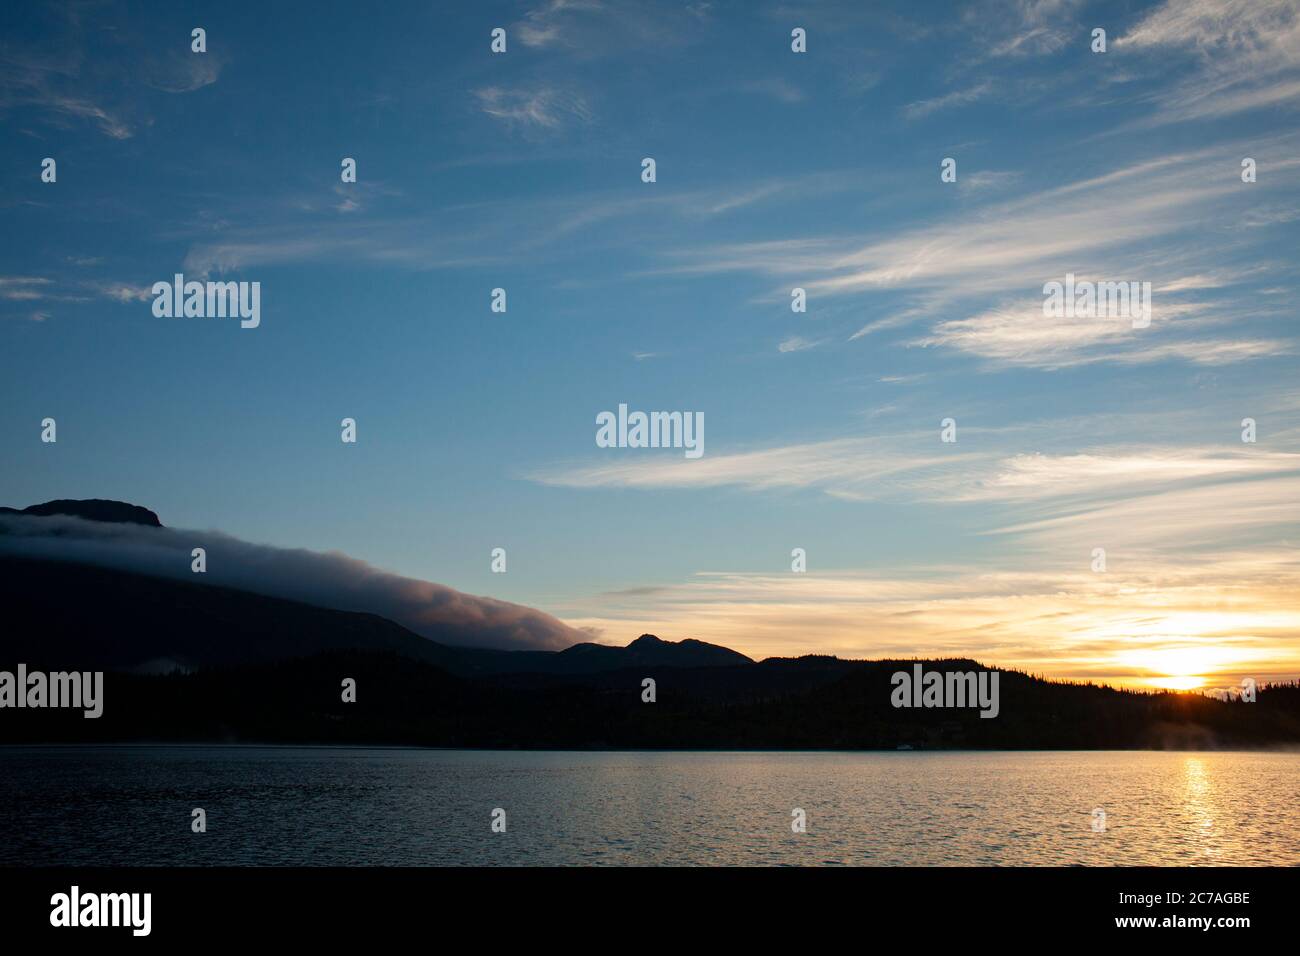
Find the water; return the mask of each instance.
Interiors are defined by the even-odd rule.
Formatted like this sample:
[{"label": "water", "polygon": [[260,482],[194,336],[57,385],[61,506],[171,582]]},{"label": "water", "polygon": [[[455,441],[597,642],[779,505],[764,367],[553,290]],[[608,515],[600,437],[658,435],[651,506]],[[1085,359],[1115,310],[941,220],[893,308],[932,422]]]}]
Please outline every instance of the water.
[{"label": "water", "polygon": [[[886,865],[1300,865],[1300,755],[1253,753],[1099,752],[979,753],[709,753],[461,752],[390,749],[205,747],[0,748],[0,863],[104,865],[537,865],[541,864]],[[192,808],[207,810],[208,832],[191,833]],[[807,812],[808,832],[791,833],[792,808]],[[490,832],[491,812],[506,809],[507,832]],[[1092,830],[1094,807],[1105,810],[1105,832]]]}]

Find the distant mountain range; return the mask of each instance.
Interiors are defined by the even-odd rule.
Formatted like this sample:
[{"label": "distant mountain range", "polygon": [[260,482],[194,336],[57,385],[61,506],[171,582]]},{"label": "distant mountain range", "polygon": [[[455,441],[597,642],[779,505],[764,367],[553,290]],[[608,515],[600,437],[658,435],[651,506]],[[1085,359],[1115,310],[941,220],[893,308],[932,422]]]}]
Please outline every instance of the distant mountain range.
[{"label": "distant mountain range", "polygon": [[[106,676],[104,717],[91,721],[69,712],[0,709],[0,740],[200,740],[385,743],[459,747],[852,749],[912,747],[1037,748],[1251,747],[1300,744],[1300,685],[1264,688],[1254,703],[1218,701],[1196,695],[1140,693],[1046,681],[1013,671],[1002,673],[1000,714],[986,721],[974,710],[893,708],[891,674],[912,667],[912,661],[851,661],[825,656],[755,661],[731,649],[694,640],[666,641],[647,633],[623,648],[583,642],[559,651],[502,651],[440,643],[374,614],[337,610],[225,587],[95,565],[4,554],[0,549],[0,587],[5,625],[0,630],[0,669],[103,670]],[[156,513],[121,501],[62,501],[0,511],[0,515],[57,516],[162,527]],[[971,660],[927,661],[928,670],[982,670]],[[357,701],[344,704],[339,688],[345,676],[357,680]],[[642,701],[644,678],[656,681],[656,701]]]},{"label": "distant mountain range", "polygon": [[694,640],[670,642],[645,634],[624,648],[583,642],[561,651],[505,651],[449,646],[425,638],[377,615],[329,609],[202,583],[159,578],[97,566],[0,556],[0,579],[6,619],[15,623],[0,639],[0,656],[21,661],[43,660],[52,669],[111,670],[149,674],[263,663],[336,650],[384,651],[429,663],[460,675],[519,673],[588,674],[639,666],[695,668],[754,664],[749,657],[723,647]]}]

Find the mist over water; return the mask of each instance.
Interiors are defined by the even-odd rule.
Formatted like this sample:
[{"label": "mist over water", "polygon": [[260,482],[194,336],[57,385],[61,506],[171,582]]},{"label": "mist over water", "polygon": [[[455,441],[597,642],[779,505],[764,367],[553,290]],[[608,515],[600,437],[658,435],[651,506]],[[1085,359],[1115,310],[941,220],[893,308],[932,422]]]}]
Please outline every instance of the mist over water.
[{"label": "mist over water", "polygon": [[[1232,752],[704,753],[464,752],[382,748],[126,747],[0,748],[0,807],[6,807],[0,863],[131,865],[697,865],[991,865],[1294,865],[1300,862],[1300,812],[1294,799],[1300,755]],[[507,832],[492,833],[489,818],[497,806],[507,810]],[[191,809],[206,809],[208,832],[190,832]],[[807,811],[808,832],[791,833],[791,809]],[[1092,830],[1093,809],[1105,809],[1106,832]]]}]

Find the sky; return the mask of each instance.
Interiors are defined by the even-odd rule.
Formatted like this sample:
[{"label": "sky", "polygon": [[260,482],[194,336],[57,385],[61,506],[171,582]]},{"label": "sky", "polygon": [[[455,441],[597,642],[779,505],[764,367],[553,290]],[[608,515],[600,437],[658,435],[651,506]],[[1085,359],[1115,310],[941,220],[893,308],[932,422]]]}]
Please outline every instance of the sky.
[{"label": "sky", "polygon": [[[246,543],[343,555],[361,567],[536,608],[599,642],[624,644],[644,632],[718,642],[752,655],[960,656],[1058,678],[1194,688],[1300,676],[1300,385],[1295,297],[1300,218],[1300,11],[1295,1],[867,3],[550,2],[450,4],[7,4],[0,19],[0,504],[19,507],[55,498],[115,498],[151,507],[170,528],[211,529]],[[153,283],[185,278],[261,283],[260,322],[155,316]],[[598,446],[596,416],[619,408],[702,413],[705,452]],[[1150,282],[1150,325],[1111,316],[1044,316],[1044,283],[1078,280]],[[40,441],[44,418],[57,420],[57,443]],[[356,420],[357,442],[340,441],[342,419]],[[206,52],[192,52],[193,28],[206,30]],[[492,549],[506,550],[506,572],[492,571]]]}]

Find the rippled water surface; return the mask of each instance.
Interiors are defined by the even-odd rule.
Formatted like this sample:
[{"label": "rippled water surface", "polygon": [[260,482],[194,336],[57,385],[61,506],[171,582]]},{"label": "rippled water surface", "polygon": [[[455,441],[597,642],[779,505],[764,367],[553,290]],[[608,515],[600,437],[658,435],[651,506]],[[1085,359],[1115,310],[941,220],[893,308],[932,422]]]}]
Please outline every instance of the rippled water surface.
[{"label": "rippled water surface", "polygon": [[[693,753],[459,752],[391,749],[200,747],[106,747],[102,748],[0,748],[0,863],[102,864],[505,865],[567,864],[1124,865],[1300,865],[1300,754],[1101,752],[981,753]],[[191,809],[206,809],[208,832],[191,833]],[[807,812],[807,833],[790,832],[793,808]],[[506,833],[490,831],[492,810],[506,810]],[[1105,810],[1105,832],[1092,829],[1095,808]]]}]

